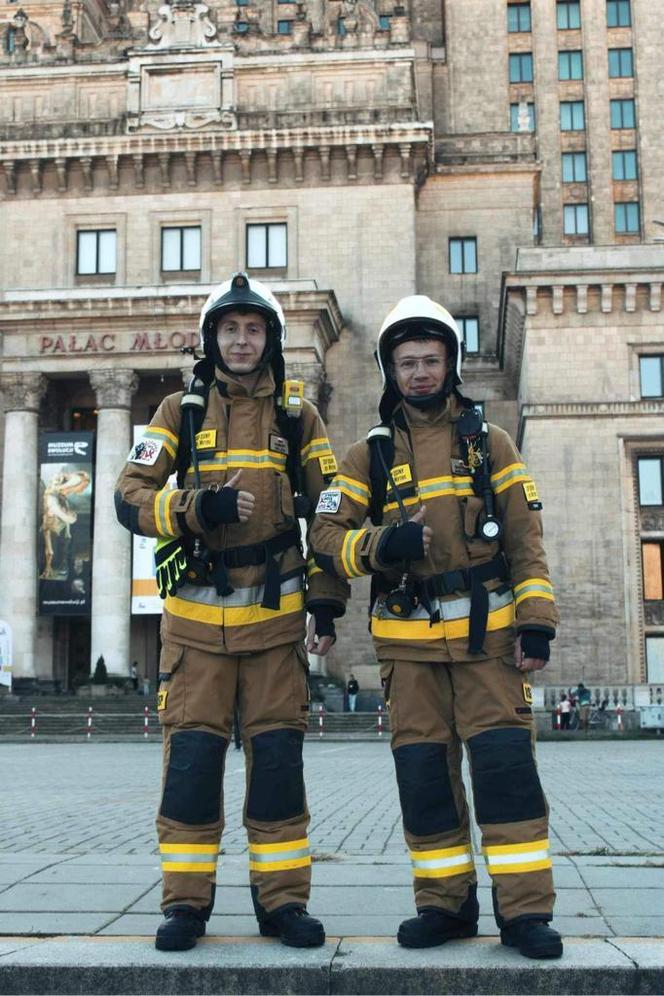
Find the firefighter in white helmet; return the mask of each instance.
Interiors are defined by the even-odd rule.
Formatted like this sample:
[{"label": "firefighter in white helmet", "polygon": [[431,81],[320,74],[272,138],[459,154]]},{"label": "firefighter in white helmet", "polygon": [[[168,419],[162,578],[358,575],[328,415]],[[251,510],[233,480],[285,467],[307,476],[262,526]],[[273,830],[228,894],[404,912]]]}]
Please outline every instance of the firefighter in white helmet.
[{"label": "firefighter in white helmet", "polygon": [[535,765],[532,693],[527,674],[545,666],[558,617],[542,544],[541,502],[524,462],[506,431],[486,423],[480,409],[460,394],[462,340],[452,315],[428,297],[417,295],[402,299],[388,315],[380,331],[376,356],[383,378],[380,425],[351,447],[329,489],[321,495],[312,541],[317,565],[339,580],[371,575],[371,630],[390,714],[392,743],[405,835],[412,863],[417,916],[401,923],[397,940],[406,947],[426,947],[477,934],[478,907],[468,808],[461,777],[462,744],[468,753],[483,851],[493,885],[494,910],[503,943],[532,958],[553,958],[563,953],[560,935],[550,927],[554,899],[546,804]]},{"label": "firefighter in white helmet", "polygon": [[[311,520],[319,495],[337,468],[324,425],[315,407],[303,398],[303,383],[285,379],[283,347],[287,330],[281,306],[268,288],[240,272],[214,290],[201,310],[200,331],[204,358],[197,363],[189,391],[167,396],[132,451],[116,485],[118,520],[135,534],[157,537],[156,578],[164,603],[158,708],[164,735],[163,792],[157,820],[162,865],[164,921],[157,932],[156,947],[172,951],[193,947],[212,911],[223,821],[222,771],[237,704],[246,756],[248,784],[243,819],[248,832],[251,891],[260,932],[297,947],[323,944],[324,926],[306,912],[312,872],[301,752],[308,711],[307,652],[325,654],[334,640],[334,618],[344,612],[346,584],[331,579],[304,559],[298,519]],[[305,647],[305,612],[312,613]],[[166,483],[175,471],[177,488]]]}]

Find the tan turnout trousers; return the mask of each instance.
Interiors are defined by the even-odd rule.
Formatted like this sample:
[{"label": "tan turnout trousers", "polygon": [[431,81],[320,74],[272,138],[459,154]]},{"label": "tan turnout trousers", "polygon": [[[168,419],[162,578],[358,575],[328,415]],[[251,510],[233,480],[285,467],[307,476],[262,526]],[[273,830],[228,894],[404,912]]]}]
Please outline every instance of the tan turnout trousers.
[{"label": "tan turnout trousers", "polygon": [[234,710],[237,699],[246,763],[246,787],[244,822],[248,834],[250,881],[256,914],[260,917],[288,904],[306,905],[309,897],[311,866],[307,829],[309,821],[302,770],[302,747],[308,712],[307,656],[302,644],[287,644],[245,657],[213,654],[175,644],[164,644],[160,664],[159,714],[164,736],[163,791],[157,822],[163,875],[163,910],[184,905],[202,910],[209,917],[213,905],[218,857],[224,821],[223,802],[223,775],[226,750],[232,734]]},{"label": "tan turnout trousers", "polygon": [[493,884],[494,911],[498,925],[538,917],[551,920],[555,897],[548,837],[548,811],[535,764],[531,692],[526,675],[516,669],[511,657],[472,662],[446,663],[403,661],[385,662],[380,666],[386,698],[389,704],[393,750],[406,839],[413,867],[416,907],[435,907],[465,919],[476,919],[476,877],[471,845],[469,812],[461,776],[462,744],[466,745],[470,763],[476,818],[481,830],[483,855]]}]

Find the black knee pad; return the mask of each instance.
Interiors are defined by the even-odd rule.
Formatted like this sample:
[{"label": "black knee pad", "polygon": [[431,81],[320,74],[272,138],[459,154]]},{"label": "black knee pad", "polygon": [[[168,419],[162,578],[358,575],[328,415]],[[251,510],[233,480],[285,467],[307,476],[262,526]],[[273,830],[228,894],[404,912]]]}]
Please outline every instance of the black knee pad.
[{"label": "black knee pad", "polygon": [[481,824],[508,823],[537,819],[546,816],[546,806],[533,755],[530,731],[511,727],[487,731],[469,738],[468,745],[471,754],[473,787],[477,820]]},{"label": "black knee pad", "polygon": [[252,765],[247,805],[247,817],[261,822],[278,822],[304,814],[305,805],[302,754],[304,732],[291,729],[277,729],[258,734],[251,738]]},{"label": "black knee pad", "polygon": [[216,823],[220,818],[220,803],[221,785],[224,757],[228,741],[220,736],[203,731],[184,730],[171,735],[170,754],[160,812],[160,816],[189,825]]},{"label": "black knee pad", "polygon": [[431,743],[414,743],[395,748],[393,753],[404,824],[406,830],[416,836],[426,836],[458,829],[460,823],[449,775],[447,760],[447,749],[445,744]]}]

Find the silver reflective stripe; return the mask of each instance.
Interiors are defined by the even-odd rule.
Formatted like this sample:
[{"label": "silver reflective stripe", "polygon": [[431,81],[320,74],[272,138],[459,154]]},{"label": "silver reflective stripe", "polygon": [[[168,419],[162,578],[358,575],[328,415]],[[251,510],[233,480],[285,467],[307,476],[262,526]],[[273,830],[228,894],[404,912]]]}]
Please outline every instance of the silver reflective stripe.
[{"label": "silver reflective stripe", "polygon": [[418,486],[419,496],[424,497],[431,493],[444,489],[451,489],[451,491],[472,489],[472,478],[468,477],[467,479],[442,479],[439,481],[422,486]]},{"label": "silver reflective stripe", "polygon": [[186,863],[208,863],[217,862],[218,857],[218,853],[212,853],[208,854],[196,852],[195,853],[181,852],[175,853],[161,853],[161,862]]},{"label": "silver reflective stripe", "polygon": [[[443,621],[450,621],[469,617],[471,601],[469,597],[464,596],[455,599],[445,600],[437,598],[431,600],[431,614],[438,610]],[[431,617],[429,613],[421,603],[414,612],[407,618],[393,616],[383,605],[381,613],[382,618],[388,617],[397,619],[405,624],[412,621],[427,620]],[[489,612],[495,611],[508,605],[515,600],[511,590],[499,595],[495,592],[489,592]]]},{"label": "silver reflective stripe", "polygon": [[541,861],[549,858],[549,851],[546,849],[534,851],[495,855],[490,853],[486,855],[487,865],[503,866]]},{"label": "silver reflective stripe", "polygon": [[411,859],[413,867],[424,869],[435,869],[440,868],[453,867],[466,864],[472,861],[472,857],[469,851],[462,854],[444,858],[444,857],[432,859],[422,860]]},{"label": "silver reflective stripe", "polygon": [[522,477],[528,474],[525,465],[518,465],[512,470],[506,474],[499,473],[495,475],[492,475],[491,482],[494,488],[502,485],[508,481],[513,479],[516,477]]},{"label": "silver reflective stripe", "polygon": [[310,856],[310,848],[305,848],[288,851],[278,851],[266,853],[257,853],[250,849],[250,861],[258,863],[270,863],[293,860]]},{"label": "silver reflective stripe", "polygon": [[525,586],[517,591],[516,597],[520,599],[524,597],[524,596],[533,592],[543,592],[549,594],[553,594],[553,589],[551,585],[530,584]]},{"label": "silver reflective stripe", "polygon": [[[190,602],[225,608],[234,607],[243,607],[262,603],[264,591],[264,585],[255,586],[237,589],[230,595],[225,597],[217,595],[215,588],[211,586],[198,586],[186,584],[177,591],[177,597]],[[301,591],[303,586],[301,577],[297,576],[282,582],[280,590],[282,596]]]}]

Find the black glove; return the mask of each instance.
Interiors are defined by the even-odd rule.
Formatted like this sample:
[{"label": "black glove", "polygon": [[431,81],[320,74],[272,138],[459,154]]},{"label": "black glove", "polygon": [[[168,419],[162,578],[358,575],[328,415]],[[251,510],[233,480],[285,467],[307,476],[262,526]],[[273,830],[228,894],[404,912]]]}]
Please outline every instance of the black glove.
[{"label": "black glove", "polygon": [[549,636],[543,632],[536,630],[526,630],[521,631],[521,649],[525,657],[534,658],[548,661],[550,658]]},{"label": "black glove", "polygon": [[384,534],[379,544],[376,554],[379,560],[385,564],[409,560],[414,561],[424,559],[423,530],[423,525],[419,523],[409,522],[392,528]]},{"label": "black glove", "polygon": [[216,491],[208,490],[203,495],[201,503],[202,514],[209,529],[216,525],[240,522],[237,510],[238,489],[230,487],[224,487]]},{"label": "black glove", "polygon": [[313,606],[312,611],[315,621],[315,634],[319,639],[325,636],[332,636],[336,641],[336,633],[334,620],[336,614],[333,606],[323,604]]}]

